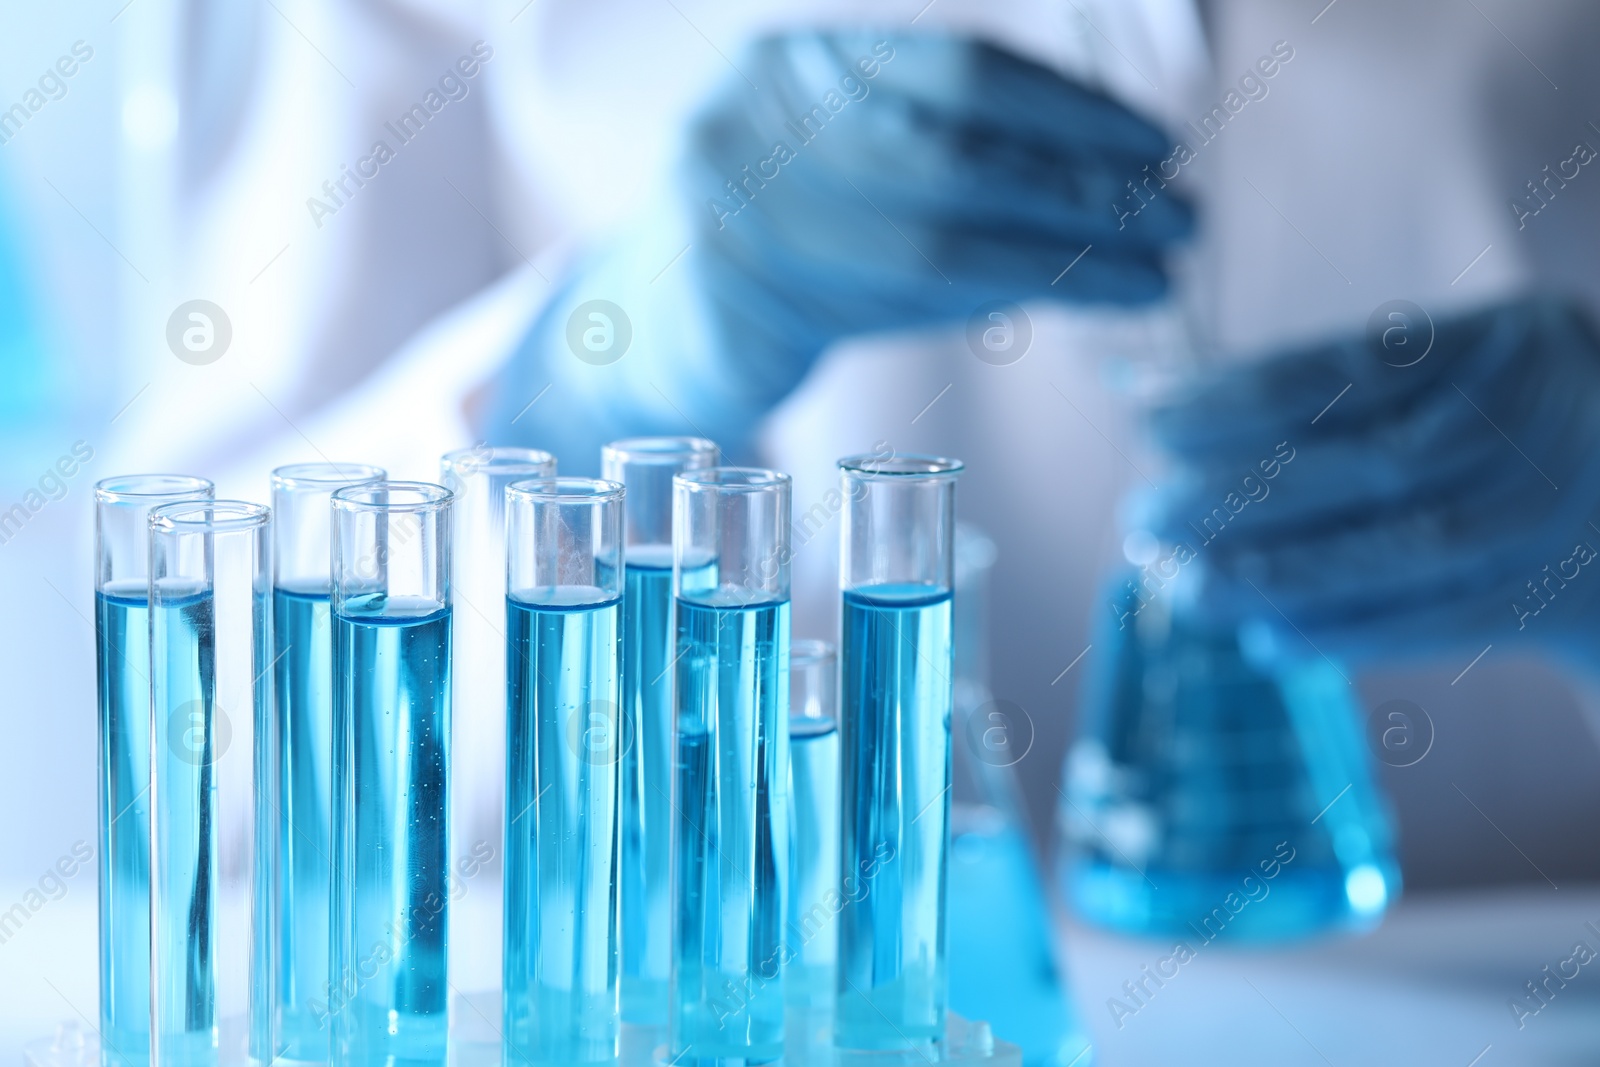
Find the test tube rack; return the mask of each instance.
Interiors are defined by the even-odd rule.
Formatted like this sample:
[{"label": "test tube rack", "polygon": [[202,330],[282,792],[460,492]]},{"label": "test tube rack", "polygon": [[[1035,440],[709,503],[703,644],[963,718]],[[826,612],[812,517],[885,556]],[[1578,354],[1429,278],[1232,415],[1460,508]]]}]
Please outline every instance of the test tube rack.
[{"label": "test tube rack", "polygon": [[[953,1013],[948,1015],[946,1040],[929,1049],[912,1052],[840,1052],[832,1048],[827,1016],[794,1010],[786,1020],[788,1040],[784,1058],[776,1067],[926,1067],[930,1064],[1023,1067],[1020,1048],[995,1038],[986,1022],[969,1022]],[[35,1040],[24,1047],[24,1067],[102,1067],[98,1034],[75,1022],[63,1022],[53,1036]],[[666,1067],[665,1051],[660,1030],[623,1024],[619,1067]],[[463,1043],[453,1046],[449,1057],[450,1067],[499,1067],[500,1058],[497,1044]]]}]

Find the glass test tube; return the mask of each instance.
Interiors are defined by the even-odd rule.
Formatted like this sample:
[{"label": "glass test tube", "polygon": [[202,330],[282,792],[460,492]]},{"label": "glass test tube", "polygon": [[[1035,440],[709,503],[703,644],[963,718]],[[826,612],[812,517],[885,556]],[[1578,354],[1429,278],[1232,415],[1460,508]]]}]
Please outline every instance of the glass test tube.
[{"label": "glass test tube", "polygon": [[784,1035],[782,977],[788,849],[788,754],[790,477],[774,471],[721,467],[675,476],[674,522],[676,781],[674,785],[673,877],[674,955],[670,984],[669,1052],[674,1063],[707,1067],[771,1062],[782,1055]]},{"label": "glass test tube", "polygon": [[799,639],[791,645],[789,714],[791,835],[788,916],[790,954],[784,983],[789,1005],[814,1011],[830,1009],[833,1004],[838,931],[836,920],[839,884],[840,762],[836,707],[837,680],[835,647],[829,642]]},{"label": "glass test tube", "polygon": [[270,511],[265,506],[239,501],[201,500],[164,505],[150,514],[150,570],[152,886],[151,929],[152,1067],[205,1067],[273,1061],[276,1050],[271,1004],[273,917],[271,909],[277,800],[270,772],[275,763],[271,699],[269,589]]},{"label": "glass test tube", "polygon": [[505,1062],[539,1067],[616,1062],[619,1048],[618,906],[620,847],[620,761],[626,738],[619,715],[622,579],[622,485],[593,479],[565,478],[517,482],[507,489],[507,796],[504,1000]]},{"label": "glass test tube", "polygon": [[944,929],[951,779],[953,524],[954,486],[963,465],[950,458],[853,456],[839,461],[845,499],[841,549],[842,625],[841,746],[843,752],[841,858],[843,897],[840,925],[835,1045],[844,1050],[902,1050],[943,1039],[947,990]]},{"label": "glass test tube", "polygon": [[627,1023],[660,1027],[667,1024],[671,929],[670,848],[673,724],[671,708],[674,633],[672,626],[672,479],[676,474],[715,466],[719,451],[712,441],[692,437],[648,437],[615,441],[602,450],[602,477],[624,484],[625,590],[623,613],[622,701],[625,735],[632,740],[623,753],[623,799],[621,915],[622,1015]]},{"label": "glass test tube", "polygon": [[1086,1064],[1091,1040],[1074,1005],[1063,962],[1058,958],[1047,889],[1029,837],[1026,811],[1015,769],[1034,743],[1032,724],[1018,704],[994,699],[990,689],[990,585],[998,553],[997,544],[977,528],[957,523],[954,535],[954,714],[950,803],[951,841],[946,893],[946,951],[950,1009],[969,1022],[983,1020],[996,1037],[1020,1046],[1025,1063]]},{"label": "glass test tube", "polygon": [[427,482],[387,481],[342,489],[333,494],[334,795],[330,956],[332,1063],[354,1067],[405,1062],[414,1067],[447,1062],[449,860],[450,692],[449,490]]},{"label": "glass test tube", "polygon": [[98,676],[99,1029],[104,1067],[138,1067],[148,1061],[150,1016],[149,786],[150,782],[149,513],[153,507],[172,502],[212,498],[213,483],[197,477],[157,474],[113,477],[96,483],[96,639]]},{"label": "glass test tube", "polygon": [[329,880],[331,876],[332,783],[331,495],[344,486],[384,480],[384,470],[363,464],[305,463],[280,467],[272,472],[273,562],[272,594],[278,797],[282,806],[277,816],[277,962],[276,969],[279,1055],[288,1062],[326,1062],[329,1055]]},{"label": "glass test tube", "polygon": [[503,858],[506,797],[506,488],[515,481],[555,476],[558,462],[550,453],[529,448],[479,445],[446,453],[441,460],[441,481],[455,496],[451,508],[451,598],[460,608],[451,619],[452,691],[450,873],[452,893],[448,935],[452,998],[450,1028],[452,1046],[460,1056],[470,1047],[472,1062],[496,1063],[501,1041],[503,946]]}]

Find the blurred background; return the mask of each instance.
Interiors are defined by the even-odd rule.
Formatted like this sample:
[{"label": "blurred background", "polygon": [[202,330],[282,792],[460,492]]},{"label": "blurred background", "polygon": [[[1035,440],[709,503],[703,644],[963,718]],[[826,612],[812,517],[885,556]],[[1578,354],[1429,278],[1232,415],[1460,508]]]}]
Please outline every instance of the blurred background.
[{"label": "blurred background", "polygon": [[[233,3],[140,0],[36,5],[0,0],[0,708],[0,912],[20,899],[79,842],[95,842],[95,688],[92,613],[92,482],[115,473],[171,469],[217,478],[219,494],[264,500],[271,466],[332,457],[384,465],[395,477],[435,478],[441,452],[473,443],[472,408],[576,251],[638,213],[666,180],[685,115],[728,70],[740,44],[765,27],[850,20],[848,3],[725,5],[698,0],[267,0]],[[1171,129],[1204,114],[1279,41],[1294,57],[1185,171],[1202,219],[1198,242],[1176,266],[1192,323],[1214,349],[1245,354],[1363,326],[1386,300],[1410,299],[1437,316],[1546,280],[1599,302],[1600,179],[1586,175],[1562,189],[1557,224],[1521,229],[1507,203],[1581,139],[1600,145],[1600,71],[1590,55],[1600,18],[1575,0],[1427,2],[1217,0],[1202,7],[1147,3],[1142,23],[1065,0],[1011,4],[915,0],[886,23],[975,33],[1059,66],[1092,51],[1107,89]],[[995,542],[990,628],[992,694],[1021,708],[1034,741],[1016,767],[1036,855],[1047,872],[1057,847],[1058,786],[1105,602],[1100,584],[1123,555],[1122,493],[1159,470],[1126,382],[1151,333],[1142,317],[1028,306],[1031,342],[1004,366],[978,357],[964,327],[837,345],[760,429],[765,461],[793,473],[797,522],[835,486],[835,457],[889,446],[962,457],[959,516]],[[1471,901],[1511,899],[1524,918],[1600,876],[1596,724],[1573,680],[1543,663],[1491,649],[1483,656],[1360,676],[1364,706],[1404,699],[1427,711],[1434,743],[1418,763],[1377,768],[1397,816],[1408,908],[1440,902],[1385,949],[1435,979],[1497,937],[1526,957],[1462,1017],[1486,1033],[1458,1058],[1521,1033],[1502,1003],[1566,954],[1600,905],[1522,933],[1490,932]],[[0,943],[0,1056],[93,1006],[93,866]],[[1154,1062],[1174,1034],[1215,1026],[1218,1015],[1173,1002],[1169,1021],[1127,1038],[1104,1005],[1155,951],[1085,930],[1069,956],[1080,1012],[1102,1041],[1103,1062]],[[833,636],[838,516],[821,516],[796,543],[796,636]],[[344,178],[384,131],[468,55],[478,72],[362,186]],[[1342,942],[1309,957],[1319,978],[1372,965]],[[216,331],[200,355],[175,343],[198,306]],[[1278,1016],[1254,1002],[1250,1024],[1283,1028]],[[1283,1029],[1281,1063],[1309,1053]],[[52,474],[63,455],[80,460],[70,478]]]}]

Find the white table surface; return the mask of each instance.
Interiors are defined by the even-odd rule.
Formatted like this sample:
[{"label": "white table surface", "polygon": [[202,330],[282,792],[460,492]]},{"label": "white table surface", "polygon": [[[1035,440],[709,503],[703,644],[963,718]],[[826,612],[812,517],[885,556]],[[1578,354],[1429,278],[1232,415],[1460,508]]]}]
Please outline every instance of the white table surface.
[{"label": "white table surface", "polygon": [[1569,958],[1580,939],[1600,955],[1600,936],[1584,924],[1600,925],[1600,887],[1533,888],[1418,895],[1403,899],[1378,931],[1365,937],[1327,940],[1287,950],[1238,951],[1206,947],[1118,1027],[1106,1003],[1113,995],[1129,1002],[1120,987],[1172,951],[1170,943],[1125,940],[1076,925],[1070,929],[1067,952],[1079,1011],[1094,1037],[1098,1065],[1113,1067],[1177,1064],[1367,1067],[1386,1065],[1413,1067],[1559,1067],[1600,1064],[1600,957],[1588,965],[1520,1028],[1507,1002],[1528,994],[1524,984]]}]

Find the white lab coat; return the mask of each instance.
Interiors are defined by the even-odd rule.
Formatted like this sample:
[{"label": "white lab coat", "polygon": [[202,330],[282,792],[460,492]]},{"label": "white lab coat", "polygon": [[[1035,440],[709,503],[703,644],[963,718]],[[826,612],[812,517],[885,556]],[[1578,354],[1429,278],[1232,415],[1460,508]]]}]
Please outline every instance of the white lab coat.
[{"label": "white lab coat", "polygon": [[[978,33],[1082,76],[1105,81],[1146,110],[1177,115],[1178,89],[1198,82],[1205,60],[1191,0],[1157,0],[1062,10],[1044,0],[844,3],[777,0],[741,5],[497,0],[466,4],[391,1],[321,4],[286,1],[249,19],[202,19],[198,3],[168,5],[185,49],[232,58],[170,79],[182,109],[198,115],[166,150],[135,158],[135,169],[168,183],[171,242],[148,256],[173,264],[172,299],[203,294],[229,313],[236,339],[231,353],[197,374],[176,366],[160,345],[136,344],[134,378],[157,382],[150,403],[135,404],[121,424],[129,463],[181,464],[197,453],[231,460],[221,476],[249,493],[267,466],[294,459],[363,455],[409,476],[434,477],[437,453],[472,436],[462,407],[510,349],[504,336],[489,351],[472,348],[489,333],[475,317],[531,319],[570,248],[626,221],[666,179],[686,113],[719,78],[731,76],[741,41],[781,24],[865,23]],[[403,141],[396,121],[430,92],[458,58],[478,54],[477,71],[412,140]],[[1166,87],[1159,92],[1119,61],[1108,67],[1105,44],[1084,20],[1085,13],[1146,71],[1159,73]],[[158,299],[131,331],[144,341],[170,305]],[[377,141],[392,148],[392,161],[372,163]],[[160,81],[154,65],[138,77]]]}]

